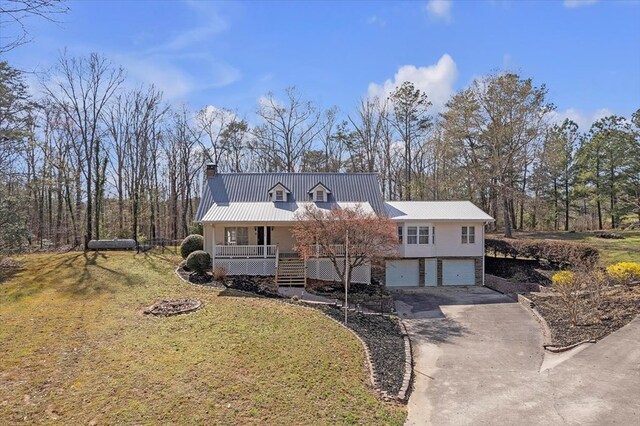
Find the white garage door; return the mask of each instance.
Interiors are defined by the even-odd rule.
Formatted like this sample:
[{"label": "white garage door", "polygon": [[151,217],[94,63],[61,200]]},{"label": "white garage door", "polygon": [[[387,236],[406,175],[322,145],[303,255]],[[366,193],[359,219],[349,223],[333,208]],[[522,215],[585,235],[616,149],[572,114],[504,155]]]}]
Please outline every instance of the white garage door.
[{"label": "white garage door", "polygon": [[450,260],[442,260],[442,285],[475,285],[475,265],[473,259],[452,259]]},{"label": "white garage door", "polygon": [[386,286],[390,287],[405,286],[419,286],[419,273],[418,260],[388,260],[386,263]]}]

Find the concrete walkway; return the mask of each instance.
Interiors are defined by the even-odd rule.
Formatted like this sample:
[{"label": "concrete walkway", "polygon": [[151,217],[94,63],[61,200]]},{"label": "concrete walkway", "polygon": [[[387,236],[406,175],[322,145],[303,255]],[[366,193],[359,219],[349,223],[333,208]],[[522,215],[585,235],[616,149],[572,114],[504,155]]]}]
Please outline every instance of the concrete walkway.
[{"label": "concrete walkway", "polygon": [[470,287],[466,288],[428,288],[395,293],[396,308],[404,319],[413,341],[415,360],[415,378],[414,389],[409,401],[407,425],[504,425],[612,424],[640,424],[640,319],[597,344],[575,353],[568,359],[544,363],[552,368],[540,372],[545,356],[539,326],[530,313],[507,297],[485,288]]}]

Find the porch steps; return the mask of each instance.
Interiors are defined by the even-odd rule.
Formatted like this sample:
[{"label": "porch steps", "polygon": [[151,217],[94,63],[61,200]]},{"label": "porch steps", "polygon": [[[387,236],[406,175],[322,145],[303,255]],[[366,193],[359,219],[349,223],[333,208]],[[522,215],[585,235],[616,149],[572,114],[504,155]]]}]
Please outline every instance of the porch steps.
[{"label": "porch steps", "polygon": [[278,260],[278,265],[276,279],[277,286],[304,286],[306,283],[306,268],[304,259],[296,257],[280,257]]}]

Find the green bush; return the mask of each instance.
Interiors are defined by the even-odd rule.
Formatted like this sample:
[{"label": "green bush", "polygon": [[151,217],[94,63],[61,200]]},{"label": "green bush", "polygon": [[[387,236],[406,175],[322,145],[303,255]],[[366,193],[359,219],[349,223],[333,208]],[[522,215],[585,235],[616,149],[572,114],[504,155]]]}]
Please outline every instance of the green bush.
[{"label": "green bush", "polygon": [[189,254],[187,258],[186,263],[187,267],[192,271],[198,274],[202,275],[206,273],[210,270],[212,264],[210,255],[206,252],[201,250],[197,250]]},{"label": "green bush", "polygon": [[204,242],[204,238],[200,235],[194,234],[186,237],[183,241],[180,248],[181,256],[186,260],[190,254],[198,250],[203,250]]},{"label": "green bush", "polygon": [[563,266],[594,266],[597,262],[599,258],[599,253],[597,249],[591,246],[585,244],[565,241],[524,239],[491,238],[486,238],[485,243],[485,247],[488,252],[492,251],[495,256],[499,254],[515,258],[520,257],[524,258],[545,259],[549,262]]}]

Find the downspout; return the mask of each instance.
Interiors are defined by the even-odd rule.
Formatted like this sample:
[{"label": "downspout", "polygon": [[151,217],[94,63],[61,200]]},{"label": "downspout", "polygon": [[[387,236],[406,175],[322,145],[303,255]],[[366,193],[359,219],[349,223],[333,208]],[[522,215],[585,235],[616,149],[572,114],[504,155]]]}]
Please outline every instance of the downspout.
[{"label": "downspout", "polygon": [[483,249],[482,258],[482,286],[485,286],[485,255],[486,251],[485,242],[485,235],[486,227],[488,222],[484,222],[482,233],[482,251]]}]

